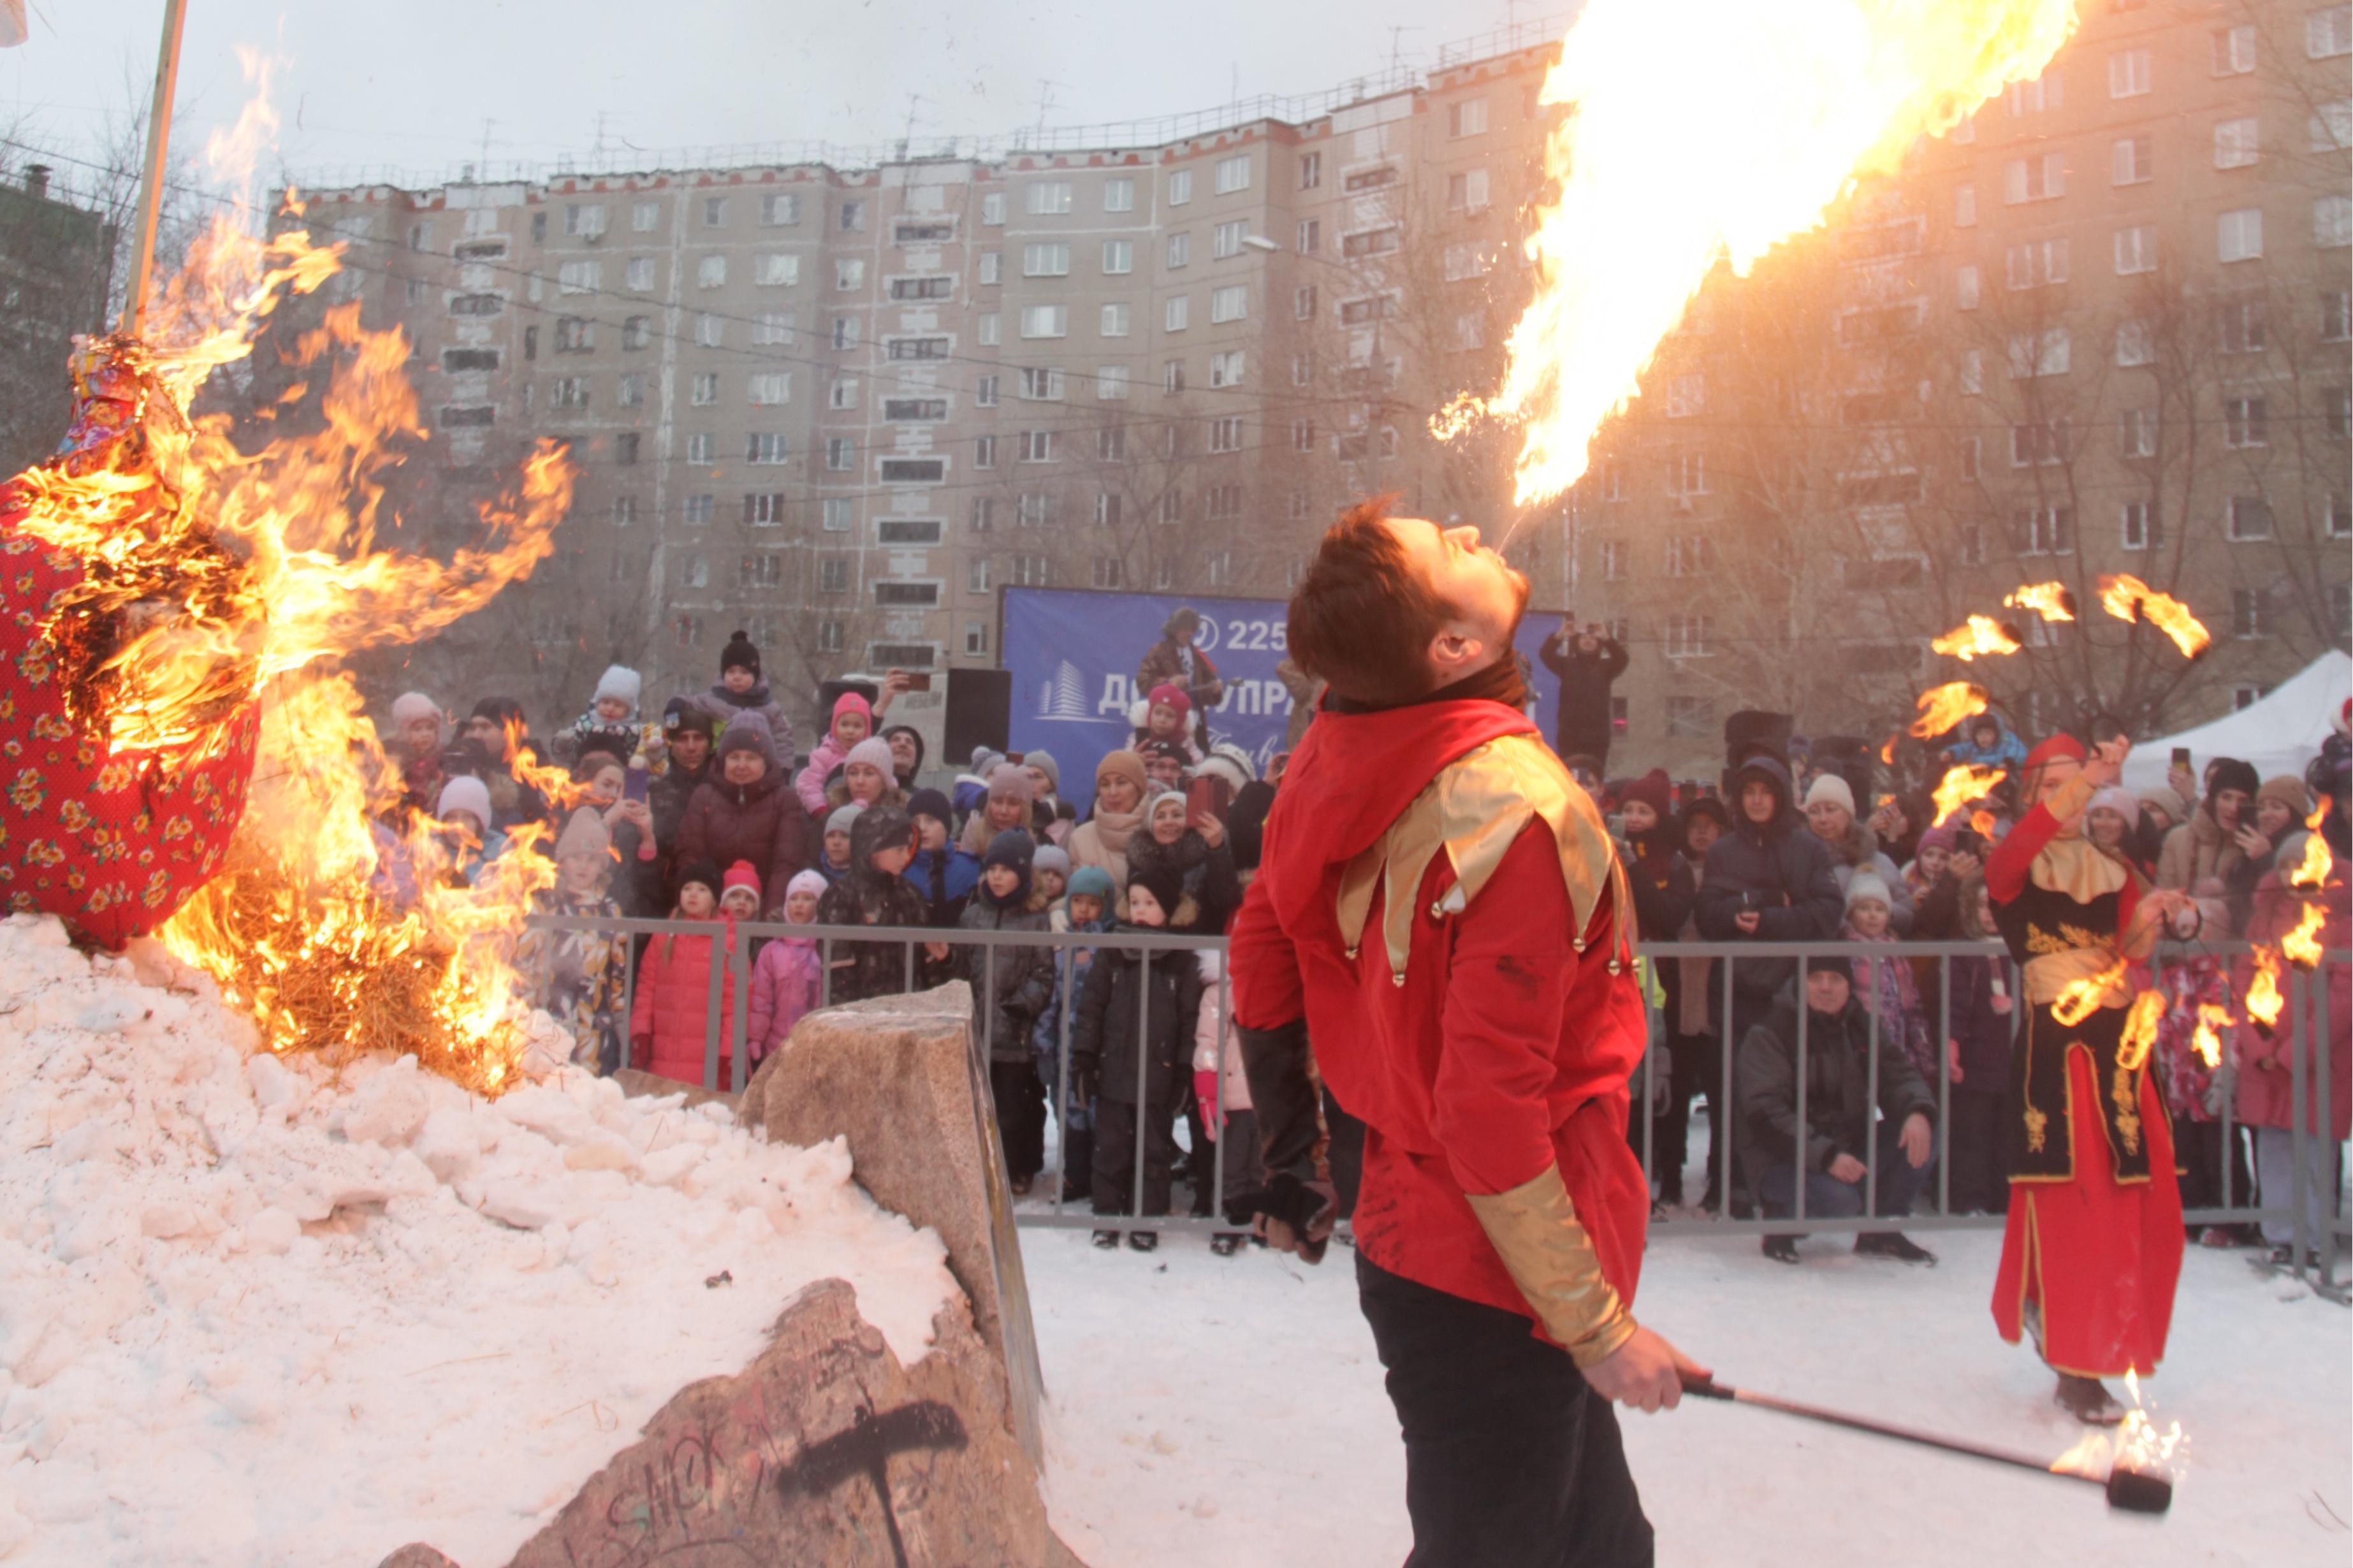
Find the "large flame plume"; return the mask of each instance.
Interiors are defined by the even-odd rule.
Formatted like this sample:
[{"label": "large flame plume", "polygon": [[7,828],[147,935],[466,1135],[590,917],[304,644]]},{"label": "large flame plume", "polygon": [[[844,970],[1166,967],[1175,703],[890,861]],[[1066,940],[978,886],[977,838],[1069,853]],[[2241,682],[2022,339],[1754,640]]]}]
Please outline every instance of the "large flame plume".
[{"label": "large flame plume", "polygon": [[[400,782],[337,658],[366,647],[416,640],[478,608],[546,557],[571,498],[572,469],[555,447],[542,443],[506,495],[482,510],[484,542],[442,562],[379,548],[375,537],[386,476],[427,434],[402,368],[409,350],[401,333],[364,328],[356,302],[332,307],[290,348],[319,395],[317,429],[241,449],[226,414],[190,417],[190,404],[213,374],[248,356],[259,328],[293,296],[314,289],[338,268],[340,248],[317,246],[298,227],[261,239],[220,218],[199,239],[185,268],[150,305],[143,341],[107,338],[83,347],[80,363],[141,389],[136,439],[111,444],[102,461],[46,463],[17,480],[31,507],[20,528],[83,562],[85,581],[44,628],[59,648],[75,720],[116,753],[174,746],[201,755],[258,697],[262,726],[250,803],[231,841],[227,869],[194,895],[161,932],[173,952],[214,975],[227,998],[253,1014],[271,1048],[401,1048],[468,1086],[494,1092],[515,1080],[523,1022],[510,956],[533,895],[555,880],[529,828],[470,883],[459,873],[466,848],[439,825],[398,812]],[[248,161],[275,121],[259,98],[213,152]],[[249,56],[248,73],[266,80],[266,63]]]},{"label": "large flame plume", "polygon": [[2171,639],[2186,658],[2196,658],[2211,644],[2211,634],[2183,604],[2168,594],[2153,589],[2132,574],[2102,574],[2099,584],[2103,606],[2109,615],[2126,622],[2147,621]]},{"label": "large flame plume", "polygon": [[2075,619],[2075,601],[2073,593],[2059,582],[2052,581],[2021,586],[2005,597],[2003,603],[2005,607],[2031,608],[2048,622],[2070,622]]},{"label": "large flame plume", "polygon": [[1989,765],[1957,764],[1948,768],[1933,792],[1936,825],[1943,825],[1973,801],[1982,798],[2009,775],[2006,769]]},{"label": "large flame plume", "polygon": [[1433,426],[1451,435],[1482,414],[1522,423],[1515,499],[1525,508],[1560,495],[1586,472],[1591,436],[1633,396],[1657,347],[1720,258],[1743,274],[1774,245],[1818,225],[1855,179],[1894,172],[1916,137],[1944,132],[2011,81],[2038,75],[2075,26],[2073,0],[1788,0],[1767,5],[1749,0],[1588,0],[1547,77],[1541,101],[1573,106],[1546,147],[1547,175],[1559,184],[1559,204],[1540,209],[1526,249],[1538,275],[1536,294],[1511,334],[1505,382],[1494,397],[1459,400]]}]

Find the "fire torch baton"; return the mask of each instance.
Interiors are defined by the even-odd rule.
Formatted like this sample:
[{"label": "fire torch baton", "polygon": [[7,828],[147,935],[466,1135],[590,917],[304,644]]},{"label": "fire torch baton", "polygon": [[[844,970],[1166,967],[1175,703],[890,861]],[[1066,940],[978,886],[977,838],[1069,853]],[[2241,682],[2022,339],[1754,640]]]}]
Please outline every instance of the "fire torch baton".
[{"label": "fire torch baton", "polygon": [[1725,1385],[1708,1379],[1686,1376],[1683,1381],[1683,1392],[1690,1395],[1747,1405],[1862,1433],[2021,1468],[2058,1479],[2101,1486],[2112,1509],[2160,1516],[2168,1510],[2173,1490],[2171,1480],[2164,1475],[2135,1468],[2120,1458],[2105,1477],[2054,1468],[2032,1457]]}]

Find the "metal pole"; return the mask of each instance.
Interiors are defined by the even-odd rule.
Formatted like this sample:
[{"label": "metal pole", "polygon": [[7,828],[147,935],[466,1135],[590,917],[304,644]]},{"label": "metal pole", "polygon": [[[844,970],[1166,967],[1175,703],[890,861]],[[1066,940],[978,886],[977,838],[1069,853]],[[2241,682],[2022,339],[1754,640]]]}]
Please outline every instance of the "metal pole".
[{"label": "metal pole", "polygon": [[733,1017],[730,1026],[731,1091],[741,1094],[748,1082],[748,1020],[749,938],[739,926],[731,928],[729,959],[733,975]]},{"label": "metal pole", "polygon": [[[1228,1041],[1231,1035],[1230,1000],[1226,968],[1221,957],[1217,994],[1217,1026],[1214,1038],[1213,1070],[1213,1120],[1208,1124],[1214,1129],[1211,1203],[1214,1223],[1223,1219],[1223,1177],[1226,1166],[1229,1129],[1223,1115],[1224,1106],[1223,1086],[1226,1074]],[[1198,952],[1193,959],[1198,966]]]},{"label": "metal pole", "polygon": [[1736,960],[1727,955],[1724,960],[1724,1004],[1721,1026],[1720,1053],[1722,1067],[1722,1092],[1715,1109],[1710,1138],[1721,1149],[1718,1216],[1728,1219],[1733,1215],[1734,1166],[1732,1149],[1732,1125],[1737,1119],[1732,1112],[1734,1079],[1734,1004],[1733,970]]},{"label": "metal pole", "polygon": [[1949,1121],[1953,1038],[1951,1029],[1952,955],[1940,954],[1940,1023],[1937,1047],[1939,1065],[1939,1122],[1936,1145],[1938,1184],[1937,1212],[1941,1215],[1950,1215],[1949,1187],[1950,1147]]},{"label": "metal pole", "polygon": [[1879,1129],[1878,1073],[1877,1054],[1882,1037],[1881,1010],[1884,1004],[1884,994],[1877,990],[1878,960],[1865,959],[1864,963],[1872,973],[1872,1006],[1869,1010],[1869,1039],[1866,1075],[1866,1126],[1868,1134],[1865,1153],[1866,1181],[1864,1216],[1868,1219],[1876,1218],[1877,1144]]},{"label": "metal pole", "polygon": [[707,959],[707,992],[704,1076],[702,1081],[705,1089],[715,1089],[718,1086],[718,1058],[719,1049],[721,990],[724,963],[719,937],[705,937]]},{"label": "metal pole", "polygon": [[165,0],[164,19],[154,80],[131,275],[121,329],[125,335],[137,336],[142,326],[143,308],[150,283],[185,16],[184,0]]},{"label": "metal pole", "polygon": [[1797,976],[1796,1005],[1798,1022],[1796,1065],[1797,1091],[1795,1144],[1793,1154],[1793,1217],[1801,1222],[1805,1216],[1806,1177],[1809,1173],[1807,1156],[1810,1135],[1807,1066],[1809,1037],[1808,956],[1800,953]]},{"label": "metal pole", "polygon": [[[2293,1125],[2290,1153],[2297,1178],[2290,1184],[2294,1213],[2290,1226],[2292,1270],[2300,1281],[2305,1278],[2305,1254],[2307,1247],[2305,1206],[2301,1199],[2305,1182],[2304,1165],[2307,1153],[2307,1108],[2310,1104],[2307,1076],[2308,1037],[2304,1028],[2303,1008],[2298,1005],[2291,1035],[2292,1103]],[[2292,999],[2301,977],[2292,972],[2289,975]],[[2225,1182],[2228,1178],[2228,1147],[2225,1151]]]},{"label": "metal pole", "polygon": [[1148,947],[1139,951],[1137,1063],[1137,1095],[1134,1109],[1134,1146],[1132,1214],[1139,1218],[1144,1215],[1145,1144],[1150,1111],[1147,1079],[1150,1053],[1149,1030],[1149,967],[1153,954]]},{"label": "metal pole", "polygon": [[[1064,969],[1058,991],[1057,1086],[1061,1104],[1058,1165],[1060,1169],[1054,1202],[1055,1212],[1059,1215],[1072,1179],[1071,1108],[1072,1094],[1070,1063],[1071,1016],[1076,1004],[1076,944],[1072,944],[1057,955]],[[1092,1169],[1082,1174],[1092,1188]]]}]

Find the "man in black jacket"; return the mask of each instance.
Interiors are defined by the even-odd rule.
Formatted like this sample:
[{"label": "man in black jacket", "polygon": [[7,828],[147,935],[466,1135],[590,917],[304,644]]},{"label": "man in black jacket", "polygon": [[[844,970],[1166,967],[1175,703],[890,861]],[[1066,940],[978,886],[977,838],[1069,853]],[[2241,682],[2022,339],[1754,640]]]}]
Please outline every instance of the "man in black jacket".
[{"label": "man in black jacket", "polygon": [[[1768,1215],[1791,1214],[1802,1161],[1805,1214],[1823,1217],[1851,1217],[1866,1213],[1866,1182],[1874,1216],[1904,1215],[1926,1180],[1933,1151],[1934,1097],[1895,1038],[1883,1030],[1876,1049],[1876,1101],[1873,1098],[1873,1047],[1871,1016],[1853,994],[1852,973],[1847,959],[1809,959],[1803,984],[1803,1051],[1800,1055],[1799,983],[1793,979],[1763,1020],[1744,1037],[1738,1058],[1736,1089],[1746,1161]],[[1854,1251],[1932,1265],[1935,1257],[1894,1229],[1857,1235]],[[1798,1262],[1795,1235],[1765,1237],[1764,1255],[1784,1263]],[[1803,1061],[1802,1124],[1799,1069]],[[1874,1108],[1882,1117],[1873,1131]]]},{"label": "man in black jacket", "polygon": [[[1792,808],[1789,773],[1778,759],[1760,755],[1743,764],[1733,780],[1736,823],[1709,847],[1694,910],[1699,934],[1705,941],[1815,942],[1833,939],[1843,914],[1843,901],[1828,849]],[[1797,971],[1794,958],[1733,960],[1733,1026],[1720,1037],[1737,1045]],[[1723,1023],[1721,992],[1711,988],[1711,1017]]]},{"label": "man in black jacket", "polygon": [[1558,635],[1541,645],[1540,657],[1546,668],[1560,680],[1554,750],[1564,758],[1583,753],[1595,759],[1598,773],[1605,770],[1614,730],[1609,687],[1627,667],[1628,656],[1623,645],[1601,634],[1599,626],[1589,625],[1577,632],[1565,618]]}]

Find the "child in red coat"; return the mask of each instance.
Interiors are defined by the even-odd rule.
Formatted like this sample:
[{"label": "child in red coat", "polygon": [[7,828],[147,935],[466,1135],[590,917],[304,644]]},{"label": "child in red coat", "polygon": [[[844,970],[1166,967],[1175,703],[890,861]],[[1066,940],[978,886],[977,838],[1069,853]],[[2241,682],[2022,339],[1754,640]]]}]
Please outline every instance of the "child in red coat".
[{"label": "child in red coat", "polygon": [[[630,1065],[681,1082],[705,1084],[712,968],[725,964],[725,935],[715,929],[712,936],[670,933],[652,939],[642,958],[631,1013]],[[719,923],[721,877],[708,863],[688,863],[680,868],[678,901],[670,919]],[[732,1033],[733,976],[721,974],[717,1024],[719,1037],[718,1079],[706,1087],[721,1087],[733,1081],[727,1044]],[[757,900],[757,878],[752,877],[753,899]]]}]

